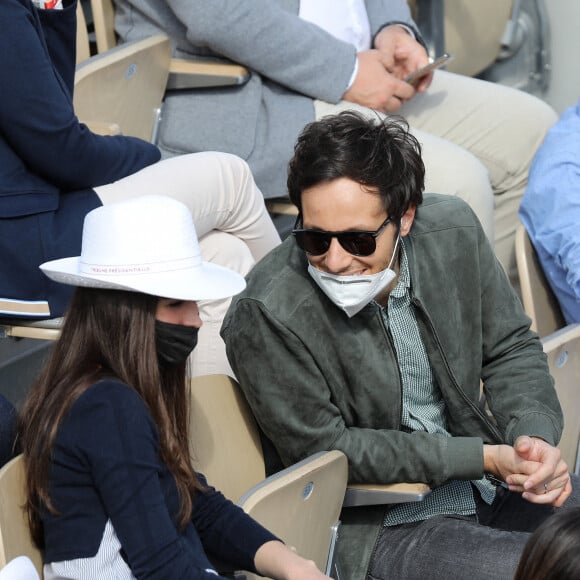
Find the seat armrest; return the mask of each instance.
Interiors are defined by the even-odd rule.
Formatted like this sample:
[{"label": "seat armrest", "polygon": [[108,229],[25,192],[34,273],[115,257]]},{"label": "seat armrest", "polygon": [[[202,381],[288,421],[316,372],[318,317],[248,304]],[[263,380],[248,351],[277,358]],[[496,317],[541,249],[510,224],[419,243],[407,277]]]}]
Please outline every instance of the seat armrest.
[{"label": "seat armrest", "polygon": [[298,216],[298,210],[296,206],[288,199],[280,198],[271,198],[269,199],[265,199],[266,206],[268,210],[271,214],[278,214],[283,215]]},{"label": "seat armrest", "polygon": [[564,427],[558,447],[571,472],[580,474],[580,424],[577,419],[580,414],[579,378],[580,374],[580,322],[566,326],[541,339],[544,351],[547,356],[549,369],[555,383],[555,388],[563,413]]},{"label": "seat armrest", "polygon": [[540,339],[545,353],[550,353],[560,346],[565,344],[573,340],[580,338],[580,323],[573,323],[562,328]]},{"label": "seat armrest", "polygon": [[9,337],[22,338],[31,338],[45,340],[56,340],[60,335],[60,330],[63,322],[63,318],[58,318],[39,320],[8,318],[0,318],[0,339]]},{"label": "seat armrest", "polygon": [[391,504],[422,501],[425,497],[431,493],[431,489],[427,484],[419,483],[398,483],[394,484],[348,484],[343,503],[343,507],[349,507],[384,504]]},{"label": "seat armrest", "polygon": [[189,59],[180,59],[172,58],[170,65],[170,72],[166,90],[179,90],[241,85],[248,81],[250,74],[249,70],[238,64],[221,60],[203,58]]}]

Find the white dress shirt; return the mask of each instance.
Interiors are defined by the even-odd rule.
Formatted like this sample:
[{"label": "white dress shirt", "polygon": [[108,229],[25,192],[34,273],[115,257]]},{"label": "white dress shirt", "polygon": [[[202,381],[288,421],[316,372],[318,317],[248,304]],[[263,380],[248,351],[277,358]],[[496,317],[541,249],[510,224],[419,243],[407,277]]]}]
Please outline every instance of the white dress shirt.
[{"label": "white dress shirt", "polygon": [[370,49],[371,38],[369,21],[364,0],[301,0],[299,14],[300,18],[315,24],[337,38],[354,45],[358,52]]}]

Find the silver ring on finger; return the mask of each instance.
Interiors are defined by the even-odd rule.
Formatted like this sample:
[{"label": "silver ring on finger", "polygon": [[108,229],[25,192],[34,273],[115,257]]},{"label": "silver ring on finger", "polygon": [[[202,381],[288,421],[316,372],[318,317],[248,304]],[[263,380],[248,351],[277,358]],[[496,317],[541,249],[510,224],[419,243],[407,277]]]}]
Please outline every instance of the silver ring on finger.
[{"label": "silver ring on finger", "polygon": [[544,494],[547,494],[549,490],[548,489],[548,484],[546,483],[544,483]]}]

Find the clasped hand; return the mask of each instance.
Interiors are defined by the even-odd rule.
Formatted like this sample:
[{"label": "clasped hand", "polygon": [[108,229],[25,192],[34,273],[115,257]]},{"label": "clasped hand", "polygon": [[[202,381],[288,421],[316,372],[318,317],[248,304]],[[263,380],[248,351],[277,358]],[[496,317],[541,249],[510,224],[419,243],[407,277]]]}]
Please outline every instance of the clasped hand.
[{"label": "clasped hand", "polygon": [[484,445],[484,469],[498,476],[507,483],[511,491],[522,493],[523,498],[533,503],[551,505],[555,507],[560,507],[570,495],[572,489],[568,467],[562,458],[559,449],[538,438],[525,436],[521,436],[516,441],[513,447],[506,445]]}]

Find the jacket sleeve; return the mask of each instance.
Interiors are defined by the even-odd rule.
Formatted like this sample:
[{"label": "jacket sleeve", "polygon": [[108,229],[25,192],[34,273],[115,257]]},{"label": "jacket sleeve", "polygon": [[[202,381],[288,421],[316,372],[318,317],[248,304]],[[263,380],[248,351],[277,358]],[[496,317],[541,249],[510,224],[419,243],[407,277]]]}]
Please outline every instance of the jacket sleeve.
[{"label": "jacket sleeve", "polygon": [[537,334],[530,330],[530,320],[523,310],[520,299],[514,292],[504,271],[486,238],[481,227],[479,227],[479,257],[481,280],[481,324],[483,345],[481,377],[487,402],[505,442],[511,445],[521,435],[535,436],[543,439],[552,445],[557,445],[562,434],[563,420],[561,408],[543,349]]},{"label": "jacket sleeve", "polygon": [[366,0],[366,5],[372,37],[374,37],[381,28],[390,23],[396,23],[403,24],[409,27],[418,34],[417,27],[412,18],[409,6],[407,0]]},{"label": "jacket sleeve", "polygon": [[[258,422],[266,435],[274,444],[284,464],[289,465],[319,451],[338,449],[347,455],[349,462],[349,481],[360,483],[423,482],[438,486],[449,479],[477,479],[483,475],[483,451],[481,437],[444,437],[423,432],[406,433],[395,429],[379,429],[364,425],[367,418],[361,417],[356,424],[347,424],[329,383],[343,380],[338,376],[325,376],[312,353],[313,344],[305,344],[297,334],[278,320],[258,301],[242,298],[232,303],[221,332],[226,343],[228,358]],[[344,353],[337,353],[333,369],[340,376]],[[349,353],[345,365],[358,358],[361,353]],[[313,342],[326,340],[323,335],[313,337]],[[377,393],[374,387],[368,390],[370,397]],[[265,356],[268,364],[260,362]],[[346,332],[342,327],[337,332]]]},{"label": "jacket sleeve", "polygon": [[[99,136],[92,133],[75,116],[69,88],[51,61],[39,20],[31,4],[18,0],[6,0],[0,12],[0,51],[3,56],[3,65],[0,69],[0,131],[5,141],[30,170],[65,191],[89,188],[118,180],[158,160],[161,156],[156,147],[139,139],[122,136]],[[73,5],[64,10],[75,10]]]},{"label": "jacket sleeve", "polygon": [[[194,500],[194,507],[192,520],[206,551],[212,560],[224,562],[234,567],[255,572],[254,557],[259,547],[269,541],[278,539],[250,517],[240,508],[227,499],[212,487],[208,487],[207,492],[197,494]],[[204,475],[198,474],[201,482],[207,486]]]},{"label": "jacket sleeve", "polygon": [[167,0],[179,20],[186,26],[186,38],[193,46],[207,48],[218,54],[240,63],[289,89],[308,96],[332,102],[338,102],[346,89],[355,66],[355,48],[351,45],[336,39],[318,27],[301,19],[271,0],[255,0],[244,2],[230,2],[226,0]]}]

